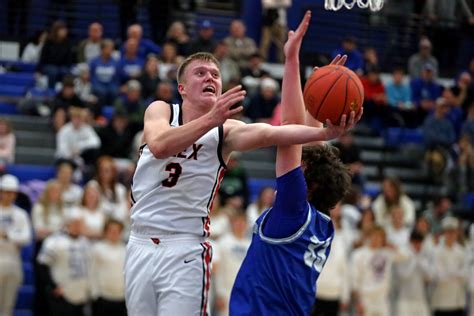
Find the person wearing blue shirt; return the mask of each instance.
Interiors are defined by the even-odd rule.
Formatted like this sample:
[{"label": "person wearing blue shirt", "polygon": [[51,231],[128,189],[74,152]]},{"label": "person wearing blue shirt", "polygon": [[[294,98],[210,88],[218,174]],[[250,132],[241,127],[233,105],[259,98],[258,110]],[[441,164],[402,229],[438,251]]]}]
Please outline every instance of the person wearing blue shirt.
[{"label": "person wearing blue shirt", "polygon": [[415,108],[412,102],[411,91],[410,85],[408,83],[404,83],[403,81],[405,73],[403,68],[399,67],[395,67],[392,72],[392,80],[385,87],[387,98],[388,103],[390,107],[392,113],[392,117],[397,114],[399,114],[405,126],[412,128],[416,128],[416,120],[414,119],[415,113]]},{"label": "person wearing blue shirt", "polygon": [[442,86],[436,82],[434,75],[434,67],[428,63],[424,65],[420,78],[416,78],[412,79],[410,85],[412,93],[412,99],[413,103],[416,107],[417,111],[417,118],[419,119],[419,123],[423,122],[427,115],[432,112],[435,108],[435,102],[437,98],[441,96],[442,92]]},{"label": "person wearing blue shirt", "polygon": [[[328,213],[344,195],[350,187],[351,179],[348,169],[337,156],[337,148],[327,145],[310,146],[303,154],[301,145],[290,146],[278,146],[276,162],[277,192],[273,207],[263,212],[256,222],[253,231],[252,242],[235,281],[230,300],[230,315],[309,315],[315,298],[316,281],[329,254],[334,229]],[[311,118],[305,113],[300,81],[299,64],[299,52],[303,36],[309,24],[310,12],[308,11],[297,30],[290,32],[284,50],[286,58],[282,90],[282,124],[296,124],[321,125]],[[352,112],[346,126],[346,115],[342,118],[339,126],[334,126],[327,121],[329,137],[337,137],[354,124],[356,114]],[[346,57],[337,56],[332,64],[343,64]]]},{"label": "person wearing blue shirt", "polygon": [[343,39],[341,47],[335,50],[332,55],[333,58],[338,55],[346,55],[348,60],[344,63],[346,67],[361,75],[363,74],[364,64],[362,53],[357,49],[356,41],[354,37],[350,37]]},{"label": "person wearing blue shirt", "polygon": [[[159,55],[161,51],[161,47],[153,42],[152,40],[148,39],[142,37],[143,33],[143,30],[140,24],[133,24],[128,27],[127,34],[127,40],[131,38],[136,39],[138,43],[138,50],[137,55],[139,59],[145,60],[149,54]],[[121,54],[123,55],[125,51],[125,43],[120,50]]]},{"label": "person wearing blue shirt", "polygon": [[112,104],[117,95],[118,87],[118,75],[117,62],[112,57],[114,46],[113,40],[104,40],[101,44],[101,55],[91,60],[89,65],[90,71],[91,82],[93,89],[93,94],[99,98],[99,105]]},{"label": "person wearing blue shirt", "polygon": [[124,53],[118,62],[118,68],[121,85],[125,83],[131,79],[137,79],[141,76],[143,67],[145,63],[144,60],[138,57],[138,42],[135,38],[131,38],[126,41],[124,45],[125,49]]}]

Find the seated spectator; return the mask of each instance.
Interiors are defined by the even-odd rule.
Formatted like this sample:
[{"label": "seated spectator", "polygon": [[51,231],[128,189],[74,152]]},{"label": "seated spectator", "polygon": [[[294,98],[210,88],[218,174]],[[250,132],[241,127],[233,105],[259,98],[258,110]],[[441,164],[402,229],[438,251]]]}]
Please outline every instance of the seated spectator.
[{"label": "seated spectator", "polygon": [[139,79],[142,87],[142,98],[146,100],[152,97],[156,90],[157,85],[160,81],[159,70],[159,62],[158,58],[154,55],[147,56],[147,58],[142,74]]},{"label": "seated spectator", "polygon": [[435,103],[436,99],[440,97],[442,93],[442,89],[441,85],[436,82],[434,75],[434,70],[433,66],[429,62],[423,66],[421,73],[421,77],[413,79],[413,77],[411,81],[412,100],[417,110],[417,116],[420,125],[422,123],[428,114],[435,110]]},{"label": "seated spectator", "polygon": [[364,65],[363,74],[367,74],[369,69],[378,69],[380,68],[378,55],[376,50],[372,47],[366,47],[364,51],[363,59]]},{"label": "seated spectator", "polygon": [[341,46],[332,53],[333,58],[338,55],[347,55],[347,60],[345,64],[346,67],[352,70],[361,76],[363,74],[364,66],[363,56],[357,47],[356,40],[354,37],[347,37],[341,41]]},{"label": "seated spectator", "polygon": [[471,103],[474,102],[474,85],[472,85],[473,80],[471,74],[466,71],[460,74],[456,81],[456,84],[450,89],[453,94],[455,98],[455,102],[456,106],[460,106],[461,109],[466,113],[468,112],[468,108]]},{"label": "seated spectator", "polygon": [[[220,63],[220,67],[222,82],[222,86],[224,91],[228,89],[229,83],[232,81],[240,81],[240,77],[241,78],[239,65],[229,56],[229,48],[225,41],[221,41],[214,47],[213,54]],[[246,60],[246,65],[248,62]]]},{"label": "seated spectator", "polygon": [[71,107],[69,112],[71,121],[63,126],[58,132],[56,136],[56,159],[70,159],[80,166],[84,165],[88,166],[94,164],[98,154],[101,144],[100,139],[92,127],[84,121],[87,114],[85,109]]},{"label": "seated spectator", "polygon": [[358,230],[355,231],[356,234],[353,238],[353,243],[350,249],[356,249],[366,245],[369,239],[371,231],[375,226],[375,216],[373,211],[369,207],[362,212],[360,221],[358,223]]},{"label": "seated spectator", "polygon": [[66,74],[70,73],[70,68],[73,62],[72,45],[68,38],[68,29],[62,21],[57,21],[53,23],[49,37],[46,41],[41,51],[40,59],[37,68],[38,72],[47,76],[49,88],[54,88],[57,82],[60,82]]},{"label": "seated spectator", "polygon": [[245,115],[254,122],[269,122],[272,117],[274,109],[280,101],[280,99],[278,95],[279,89],[278,83],[274,79],[270,78],[264,78],[261,82],[259,91],[255,95],[251,96],[249,103],[246,107],[245,111]]},{"label": "seated spectator", "polygon": [[37,64],[40,59],[42,48],[48,37],[48,30],[38,30],[29,42],[25,47],[21,56],[21,61],[27,63]]},{"label": "seated spectator", "polygon": [[78,70],[78,77],[74,79],[74,92],[85,105],[97,116],[102,113],[99,113],[98,100],[97,96],[94,95],[92,91],[92,85],[90,79],[90,73],[88,64],[79,64],[77,68]]},{"label": "seated spectator", "polygon": [[178,56],[177,47],[174,43],[170,42],[165,42],[163,45],[162,51],[160,56],[160,60],[161,60],[163,64],[169,64],[178,65],[183,61],[183,57],[179,55]]},{"label": "seated spectator", "polygon": [[8,120],[4,118],[0,118],[0,170],[3,165],[8,164],[14,163],[15,159],[16,136],[13,132],[12,125]]},{"label": "seated spectator", "polygon": [[436,78],[438,77],[439,69],[438,62],[436,58],[432,54],[432,45],[430,40],[426,37],[421,37],[419,44],[419,51],[411,56],[408,61],[408,72],[412,80],[418,78],[422,77],[422,73],[427,64],[431,65],[431,68],[433,72],[433,77]]},{"label": "seated spectator", "polygon": [[[385,88],[386,93],[387,97],[387,102],[391,109],[392,115],[400,115],[401,120],[402,120],[401,124],[410,128],[414,128],[417,127],[417,121],[413,118],[416,114],[414,111],[415,109],[411,99],[411,90],[409,84],[404,83],[404,72],[403,68],[394,68],[392,75],[392,81],[387,84]],[[395,121],[398,117],[394,117]]]},{"label": "seated spectator", "polygon": [[471,142],[474,146],[474,100],[469,106],[467,112],[467,117],[462,126],[461,130],[461,134],[463,134],[468,135]]},{"label": "seated spectator", "polygon": [[101,156],[97,162],[96,175],[94,179],[89,182],[98,184],[100,195],[100,206],[106,216],[112,218],[122,221],[124,221],[128,213],[128,206],[126,194],[127,191],[124,185],[118,182],[118,174],[115,162],[111,156]]},{"label": "seated spectator", "polygon": [[248,224],[251,228],[257,219],[264,211],[272,206],[275,198],[275,192],[274,188],[270,187],[263,187],[260,192],[256,201],[248,205],[246,210],[247,220]]},{"label": "seated spectator", "polygon": [[221,183],[219,194],[220,194],[221,200],[224,207],[229,207],[235,209],[242,209],[247,207],[248,203],[249,196],[247,179],[247,175],[245,170],[241,164],[238,157],[239,153],[232,153],[232,154],[227,165],[227,170],[225,175]]},{"label": "seated spectator", "polygon": [[177,48],[178,55],[183,56],[187,56],[189,48],[189,44],[190,40],[189,36],[187,33],[186,28],[183,22],[179,21],[175,21],[170,25],[166,34],[166,42],[171,42],[175,44]]},{"label": "seated spectator", "polygon": [[250,57],[247,67],[246,67],[241,70],[242,82],[245,87],[247,91],[247,94],[251,95],[253,93],[257,91],[260,84],[261,78],[270,76],[268,72],[262,68],[263,60],[262,56],[257,53]]},{"label": "seated spectator", "polygon": [[134,134],[132,132],[130,128],[127,113],[118,111],[116,111],[113,115],[108,125],[100,129],[98,133],[100,137],[102,146],[101,147],[101,155],[108,155],[116,158],[129,159],[131,152],[131,146]]},{"label": "seated spectator", "polygon": [[451,123],[454,129],[455,133],[455,138],[458,139],[462,126],[465,116],[461,107],[461,104],[458,102],[458,98],[453,94],[453,90],[449,88],[445,88],[442,93],[441,99],[442,98],[444,99],[449,110],[446,117]]},{"label": "seated spectator", "polygon": [[411,229],[404,225],[404,212],[402,208],[398,205],[393,205],[389,211],[390,215],[390,221],[385,228],[387,235],[387,242],[399,248],[404,248],[408,246]]},{"label": "seated spectator", "polygon": [[246,27],[242,20],[235,19],[231,22],[229,35],[224,40],[229,50],[229,57],[235,61],[242,68],[246,66],[250,57],[257,52],[257,47],[255,41],[251,38],[246,35]]},{"label": "seated spectator", "polygon": [[39,249],[43,240],[48,236],[59,231],[63,228],[64,220],[64,215],[67,211],[68,208],[64,205],[62,198],[62,191],[61,184],[55,180],[48,181],[44,190],[38,200],[34,204],[32,210],[32,222],[37,243],[37,249]]},{"label": "seated spectator", "polygon": [[460,198],[467,193],[474,193],[474,148],[468,135],[464,134],[459,139],[457,147],[457,159],[453,168],[449,173],[448,184],[449,190],[452,195]]},{"label": "seated spectator", "polygon": [[[137,57],[144,61],[149,54],[160,54],[161,48],[150,39],[143,38],[143,30],[140,24],[133,24],[128,27],[127,32],[127,38],[126,43],[129,39],[133,39],[137,41],[138,45]],[[121,53],[123,57],[125,50],[125,44],[121,48]]]},{"label": "seated spectator", "polygon": [[23,276],[22,269],[22,261],[20,253],[20,248],[32,242],[31,225],[29,217],[26,211],[14,205],[19,189],[19,181],[14,175],[6,174],[0,178],[0,262],[0,291],[2,300],[0,302],[0,311],[2,315],[13,315],[13,313],[18,291],[22,283]]},{"label": "seated spectator", "polygon": [[391,215],[390,213],[391,207],[398,206],[403,209],[404,225],[410,228],[414,227],[415,219],[415,206],[412,199],[402,191],[401,184],[398,179],[388,177],[383,180],[382,189],[382,193],[377,196],[372,205],[374,211],[375,219],[377,224],[386,227],[390,222]]},{"label": "seated spectator", "polygon": [[366,181],[362,171],[364,166],[360,157],[360,148],[355,144],[353,136],[351,132],[346,132],[339,137],[338,141],[335,145],[339,150],[339,154],[341,161],[345,164],[349,166],[352,177],[352,183],[362,189],[363,189]]},{"label": "seated spectator", "polygon": [[148,101],[151,102],[155,100],[161,100],[165,102],[170,104],[179,103],[177,98],[175,96],[175,88],[173,84],[169,81],[161,81],[156,88],[156,90],[152,100]]},{"label": "seated spectator", "polygon": [[117,96],[119,81],[117,62],[111,57],[114,49],[114,45],[113,41],[107,39],[101,42],[101,53],[99,57],[92,59],[89,65],[91,81],[93,89],[93,94],[99,98],[99,106],[107,105],[111,105]]},{"label": "seated spectator", "polygon": [[117,65],[120,78],[120,83],[123,84],[132,79],[137,79],[141,76],[144,63],[144,59],[138,58],[138,41],[133,38],[129,38],[124,44],[124,50],[122,55]]},{"label": "seated spectator", "polygon": [[197,38],[192,40],[189,46],[189,55],[197,52],[211,52],[214,47],[216,43],[214,36],[214,28],[212,24],[209,20],[205,20],[200,23],[198,31]]},{"label": "seated spectator", "polygon": [[135,132],[143,128],[143,117],[146,107],[141,97],[141,85],[139,81],[135,80],[129,80],[126,85],[126,95],[118,97],[114,105],[115,111],[119,111],[127,113],[130,120],[132,131]]},{"label": "seated spectator", "polygon": [[424,142],[427,149],[443,148],[445,150],[449,152],[451,148],[455,141],[455,131],[453,126],[451,122],[447,119],[447,115],[450,109],[446,102],[445,98],[438,98],[436,101],[436,107],[434,113],[428,116],[425,120],[422,127]]},{"label": "seated spectator", "polygon": [[55,180],[60,184],[62,191],[61,198],[65,208],[69,208],[75,205],[79,205],[82,198],[83,193],[83,189],[78,185],[73,182],[73,174],[77,166],[72,161],[63,159],[57,162],[56,172],[56,176]]},{"label": "seated spectator", "polygon": [[77,49],[77,62],[82,63],[89,63],[93,59],[100,55],[102,37],[103,33],[103,29],[102,25],[98,22],[94,22],[89,25],[88,30],[88,37],[80,42]]},{"label": "seated spectator", "polygon": [[105,224],[103,232],[103,238],[92,246],[90,274],[91,276],[91,295],[93,299],[92,307],[93,315],[102,316],[108,315],[123,316],[127,315],[125,300],[125,290],[123,270],[125,259],[126,247],[121,238],[124,227],[123,223],[115,220],[108,220]]},{"label": "seated spectator", "polygon": [[60,91],[51,102],[51,107],[53,122],[53,126],[56,132],[68,121],[68,113],[70,108],[73,107],[84,108],[84,103],[75,92],[74,79],[72,76],[66,76],[62,82],[62,87]]},{"label": "seated spectator", "polygon": [[[88,268],[90,264],[90,243],[83,234],[84,225],[81,212],[77,210],[72,210],[66,214],[65,221],[65,231],[48,236],[44,241],[37,258],[38,266],[37,271],[40,282],[47,294],[49,315],[53,316],[72,315],[84,315],[83,310],[89,299],[90,277]],[[68,274],[63,272],[68,270]]]},{"label": "seated spectator", "polygon": [[450,196],[440,194],[433,197],[431,204],[429,208],[423,211],[423,217],[427,222],[427,226],[431,229],[426,233],[430,233],[437,239],[442,233],[442,221],[447,217],[451,216],[451,212],[452,202]]},{"label": "seated spectator", "polygon": [[380,73],[378,68],[372,68],[367,70],[367,75],[361,78],[361,81],[364,88],[364,112],[365,120],[369,122],[374,132],[380,132],[385,124],[383,124],[388,118],[387,98],[385,93],[385,89],[380,78]]},{"label": "seated spectator", "polygon": [[84,187],[84,191],[81,204],[79,208],[84,222],[84,226],[83,235],[92,240],[97,240],[101,238],[106,220],[106,216],[100,204],[100,190],[96,181],[91,181]]}]

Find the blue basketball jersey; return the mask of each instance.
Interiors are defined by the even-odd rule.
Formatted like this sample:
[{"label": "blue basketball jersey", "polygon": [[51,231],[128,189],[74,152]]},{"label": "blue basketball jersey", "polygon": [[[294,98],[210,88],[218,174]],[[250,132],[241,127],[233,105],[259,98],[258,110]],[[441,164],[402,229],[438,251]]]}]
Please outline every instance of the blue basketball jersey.
[{"label": "blue basketball jersey", "polygon": [[[334,232],[332,222],[328,216],[318,211],[311,205],[307,203],[308,210],[306,220],[301,228],[288,238],[270,238],[265,236],[263,232],[267,217],[271,210],[267,210],[258,218],[254,227],[252,242],[238,274],[231,294],[230,305],[230,315],[309,315],[315,299],[316,281],[330,252],[330,247]],[[276,194],[285,193],[280,191]]]}]

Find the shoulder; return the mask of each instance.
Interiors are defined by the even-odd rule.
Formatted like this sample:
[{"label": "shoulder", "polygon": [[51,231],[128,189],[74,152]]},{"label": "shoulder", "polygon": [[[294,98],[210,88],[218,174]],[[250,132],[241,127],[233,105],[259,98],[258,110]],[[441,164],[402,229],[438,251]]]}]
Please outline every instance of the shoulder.
[{"label": "shoulder", "polygon": [[229,119],[223,124],[224,130],[224,136],[227,136],[229,132],[231,132],[236,128],[241,127],[247,125],[246,123],[238,120],[233,119]]},{"label": "shoulder", "polygon": [[167,114],[169,117],[171,113],[171,105],[163,101],[159,100],[151,103],[147,108],[145,112],[145,120],[147,117],[151,118],[158,117],[156,116],[161,117]]}]

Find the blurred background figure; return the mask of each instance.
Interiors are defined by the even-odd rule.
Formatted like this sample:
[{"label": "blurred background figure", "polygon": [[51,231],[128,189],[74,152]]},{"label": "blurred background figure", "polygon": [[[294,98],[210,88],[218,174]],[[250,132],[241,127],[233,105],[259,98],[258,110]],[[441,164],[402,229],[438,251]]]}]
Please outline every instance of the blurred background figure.
[{"label": "blurred background figure", "polygon": [[0,118],[0,169],[2,169],[2,166],[8,163],[14,163],[15,159],[15,155],[16,139],[15,135],[13,131],[11,123],[5,118]]},{"label": "blurred background figure", "polygon": [[292,5],[292,0],[285,0],[281,1],[275,0],[262,0],[263,15],[262,20],[262,36],[260,44],[260,53],[264,60],[268,60],[269,50],[272,44],[274,45],[276,61],[280,63],[284,62],[283,47],[287,34],[287,9]]}]

